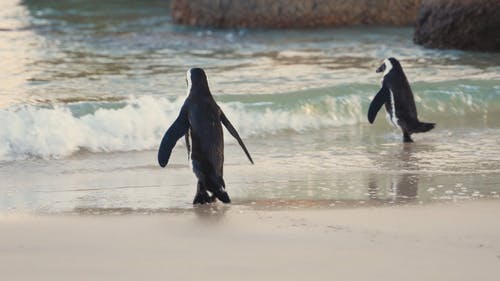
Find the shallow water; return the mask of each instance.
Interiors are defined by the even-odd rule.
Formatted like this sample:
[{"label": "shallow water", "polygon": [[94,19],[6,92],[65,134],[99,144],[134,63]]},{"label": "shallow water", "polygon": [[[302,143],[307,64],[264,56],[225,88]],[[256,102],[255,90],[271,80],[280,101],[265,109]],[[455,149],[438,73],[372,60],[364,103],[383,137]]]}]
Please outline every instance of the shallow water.
[{"label": "shallow water", "polygon": [[[172,25],[165,1],[51,1],[8,1],[0,3],[0,57],[4,70],[0,75],[0,177],[0,211],[66,212],[96,210],[138,210],[155,211],[190,207],[196,182],[187,162],[185,149],[180,141],[167,170],[157,167],[155,150],[163,133],[176,116],[185,96],[185,71],[191,66],[205,67],[215,97],[249,147],[257,165],[250,165],[230,136],[226,136],[225,179],[234,204],[269,207],[322,206],[326,207],[382,205],[496,198],[500,191],[500,54],[425,49],[411,43],[413,29],[364,27],[306,30],[211,30]],[[388,56],[398,57],[414,90],[420,120],[437,123],[436,129],[426,134],[414,135],[415,144],[402,145],[400,133],[387,124],[381,110],[374,125],[367,124],[366,113],[370,100],[379,88],[381,77],[373,71]]]}]

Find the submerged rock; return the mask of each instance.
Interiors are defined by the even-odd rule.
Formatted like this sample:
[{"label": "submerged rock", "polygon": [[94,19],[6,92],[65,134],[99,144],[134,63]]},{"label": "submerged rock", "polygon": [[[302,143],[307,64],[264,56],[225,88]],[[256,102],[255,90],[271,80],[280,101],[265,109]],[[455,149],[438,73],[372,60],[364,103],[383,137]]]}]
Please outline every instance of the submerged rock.
[{"label": "submerged rock", "polygon": [[175,23],[182,24],[223,28],[257,28],[261,27],[276,28],[291,28],[337,26],[342,25],[389,25],[400,26],[414,24],[420,0],[358,0],[354,1],[336,0],[207,0],[172,0],[171,5],[172,18]]},{"label": "submerged rock", "polygon": [[433,48],[448,48],[468,50],[489,51],[500,51],[500,0],[424,0],[422,3],[418,13],[415,32],[413,40],[417,44]]}]

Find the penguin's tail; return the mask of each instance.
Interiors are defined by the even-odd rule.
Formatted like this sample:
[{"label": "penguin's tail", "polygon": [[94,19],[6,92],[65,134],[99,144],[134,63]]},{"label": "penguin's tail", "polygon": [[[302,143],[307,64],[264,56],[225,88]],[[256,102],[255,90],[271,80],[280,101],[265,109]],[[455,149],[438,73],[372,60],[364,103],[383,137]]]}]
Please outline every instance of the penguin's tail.
[{"label": "penguin's tail", "polygon": [[421,133],[426,132],[431,130],[435,127],[435,123],[431,123],[419,122],[414,130],[415,133]]}]

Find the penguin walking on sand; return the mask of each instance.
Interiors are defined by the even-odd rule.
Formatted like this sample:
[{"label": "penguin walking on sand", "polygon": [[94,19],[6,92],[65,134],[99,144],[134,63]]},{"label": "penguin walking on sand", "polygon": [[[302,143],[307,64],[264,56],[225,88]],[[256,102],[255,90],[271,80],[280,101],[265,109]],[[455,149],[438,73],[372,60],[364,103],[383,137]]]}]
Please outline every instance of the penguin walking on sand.
[{"label": "penguin walking on sand", "polygon": [[414,99],[413,94],[408,81],[398,60],[391,58],[385,59],[383,64],[375,71],[378,73],[383,72],[382,87],[371,102],[368,112],[368,119],[370,123],[373,123],[377,114],[381,107],[385,104],[388,120],[394,126],[401,129],[403,133],[403,139],[404,143],[413,142],[410,134],[427,132],[435,127],[435,123],[425,123],[418,120],[417,112]]},{"label": "penguin walking on sand", "polygon": [[224,143],[221,122],[233,137],[234,136],[253,165],[253,160],[236,130],[216,103],[209,89],[208,80],[204,70],[200,68],[192,68],[187,71],[188,96],[183,105],[177,118],[166,132],[161,142],[158,153],[158,162],[161,167],[166,167],[172,150],[180,137],[185,136],[188,152],[192,160],[192,169],[198,179],[197,192],[192,204],[202,204],[214,202],[216,198],[225,203],[231,203],[230,197],[225,190],[225,184],[223,177]]}]

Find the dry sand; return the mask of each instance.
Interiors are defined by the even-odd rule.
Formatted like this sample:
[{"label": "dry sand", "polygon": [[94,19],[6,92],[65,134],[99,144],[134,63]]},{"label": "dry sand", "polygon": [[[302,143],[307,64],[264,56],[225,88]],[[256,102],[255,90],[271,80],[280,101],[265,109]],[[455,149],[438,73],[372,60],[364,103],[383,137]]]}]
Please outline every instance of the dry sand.
[{"label": "dry sand", "polygon": [[0,280],[240,280],[500,280],[500,201],[477,201],[440,205],[408,206],[373,208],[319,210],[313,209],[285,210],[257,210],[239,206],[198,208],[194,211],[148,215],[61,216],[38,216],[18,214],[0,215]]}]

